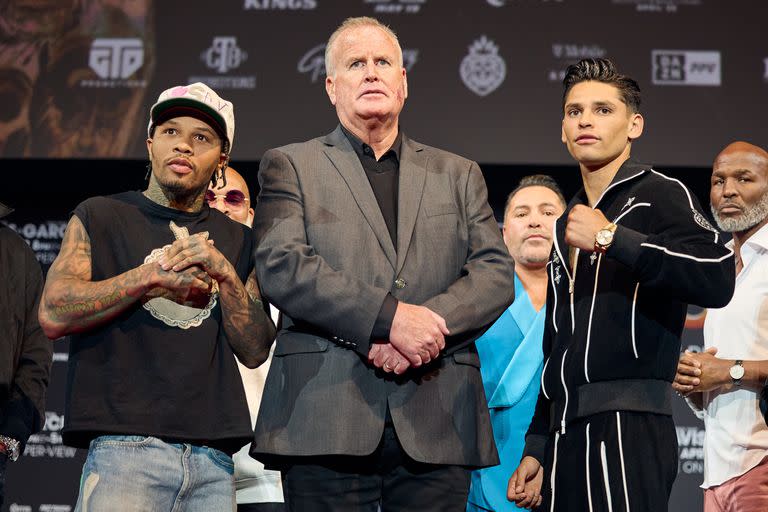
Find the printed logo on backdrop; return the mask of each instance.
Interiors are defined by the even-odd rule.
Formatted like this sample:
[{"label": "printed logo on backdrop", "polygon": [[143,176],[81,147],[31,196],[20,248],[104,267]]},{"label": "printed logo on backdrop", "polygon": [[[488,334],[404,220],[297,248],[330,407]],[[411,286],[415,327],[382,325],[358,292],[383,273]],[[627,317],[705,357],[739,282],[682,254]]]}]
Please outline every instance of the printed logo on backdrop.
[{"label": "printed logo on backdrop", "polygon": [[[503,7],[508,4],[521,3],[520,0],[486,0],[488,4],[494,7]],[[565,0],[532,0],[538,3],[563,3]]]},{"label": "printed logo on backdrop", "polygon": [[32,507],[29,505],[22,505],[14,503],[12,503],[9,507],[9,512],[32,512]]},{"label": "printed logo on backdrop", "polygon": [[591,58],[603,58],[608,54],[607,49],[596,44],[558,42],[551,45],[552,55],[555,61],[547,72],[548,81],[553,82],[560,82],[564,79],[566,70],[569,65],[582,59]]},{"label": "printed logo on backdrop", "polygon": [[484,35],[469,45],[469,52],[462,60],[460,67],[460,75],[466,87],[479,96],[486,96],[496,90],[504,81],[506,77],[506,63],[499,54],[498,46]]},{"label": "printed logo on backdrop", "polygon": [[317,0],[244,0],[244,10],[313,10],[317,8]]},{"label": "printed logo on backdrop", "polygon": [[652,50],[652,84],[660,85],[721,86],[721,56],[719,51],[656,50]]},{"label": "printed logo on backdrop", "polygon": [[701,6],[704,0],[612,0],[613,5],[614,4],[634,5],[637,12],[660,12],[673,13],[677,12],[679,7]]},{"label": "printed logo on backdrop", "polygon": [[219,74],[212,76],[193,76],[189,78],[188,83],[203,82],[215,89],[254,89],[256,85],[256,79],[255,75],[238,76],[224,75],[230,71],[239,68],[241,64],[247,60],[248,55],[243,49],[239,47],[235,36],[217,36],[213,38],[211,46],[200,54],[200,60],[211,70]]},{"label": "printed logo on backdrop", "polygon": [[413,14],[418,13],[427,0],[364,0],[364,4],[372,5],[375,13],[380,14],[398,14],[402,13]]},{"label": "printed logo on backdrop", "polygon": [[21,225],[13,223],[7,225],[25,239],[35,253],[37,259],[42,266],[46,267],[52,264],[60,249],[67,223],[64,221],[49,221],[42,223],[27,223]]},{"label": "printed logo on backdrop", "polygon": [[705,432],[703,427],[696,426],[676,426],[676,431],[679,448],[679,465],[678,472],[690,475],[703,475],[704,457],[703,448]]},{"label": "printed logo on backdrop", "polygon": [[89,66],[101,80],[84,79],[79,83],[83,87],[146,87],[146,80],[131,78],[135,73],[141,69],[144,63],[144,50],[143,41],[138,38],[98,38],[93,40],[89,54]]},{"label": "printed logo on backdrop", "polygon": [[61,431],[64,425],[64,414],[53,411],[45,411],[45,424],[41,432],[31,435],[25,447],[24,453],[24,457],[39,458],[66,459],[74,458],[76,454],[76,448],[64,445]]},{"label": "printed logo on backdrop", "polygon": [[[304,74],[308,74],[312,83],[324,80],[326,75],[325,64],[325,48],[326,44],[322,43],[312,48],[303,55],[299,60],[297,64],[297,72]],[[418,60],[419,53],[419,49],[412,49],[406,48],[402,49],[403,59],[403,66],[409,73]]]},{"label": "printed logo on backdrop", "polygon": [[768,58],[765,58],[763,62],[764,64],[764,73],[763,78],[766,83],[768,83]]}]

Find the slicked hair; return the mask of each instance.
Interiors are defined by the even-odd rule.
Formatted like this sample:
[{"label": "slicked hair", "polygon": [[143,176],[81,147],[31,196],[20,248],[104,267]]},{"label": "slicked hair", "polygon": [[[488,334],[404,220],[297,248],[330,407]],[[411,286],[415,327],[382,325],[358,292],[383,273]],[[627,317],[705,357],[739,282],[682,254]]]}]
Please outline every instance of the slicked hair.
[{"label": "slicked hair", "polygon": [[564,89],[563,96],[563,108],[565,105],[567,96],[572,87],[581,82],[594,81],[613,85],[619,91],[621,99],[632,113],[640,113],[641,97],[640,87],[637,82],[629,76],[618,73],[614,63],[608,59],[600,58],[596,59],[584,59],[568,67],[563,82]]},{"label": "slicked hair", "polygon": [[567,203],[561,190],[557,183],[551,176],[540,174],[536,174],[523,177],[516,188],[511,191],[506,200],[504,211],[504,219],[505,221],[513,199],[516,194],[521,190],[527,188],[537,186],[543,187],[552,190],[557,196],[564,210],[567,205]]},{"label": "slicked hair", "polygon": [[392,38],[398,50],[398,54],[399,60],[398,64],[401,68],[403,64],[402,50],[397,36],[393,30],[376,19],[371,17],[363,16],[361,17],[352,17],[345,19],[342,23],[331,35],[325,47],[325,67],[327,76],[332,76],[333,72],[332,54],[336,42],[339,36],[348,29],[363,27],[372,27],[379,28]]}]

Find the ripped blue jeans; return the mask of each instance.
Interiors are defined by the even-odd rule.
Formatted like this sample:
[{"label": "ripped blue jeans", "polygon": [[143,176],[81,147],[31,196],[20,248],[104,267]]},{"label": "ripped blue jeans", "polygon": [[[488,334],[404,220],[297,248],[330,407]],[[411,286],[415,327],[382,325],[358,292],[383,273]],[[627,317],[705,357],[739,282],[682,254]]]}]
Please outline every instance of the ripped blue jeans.
[{"label": "ripped blue jeans", "polygon": [[96,512],[109,511],[132,512],[189,512],[236,511],[232,458],[218,449],[187,444],[171,444],[154,437],[138,436],[99,436],[91,442],[87,458],[83,468],[78,501],[74,512]]}]

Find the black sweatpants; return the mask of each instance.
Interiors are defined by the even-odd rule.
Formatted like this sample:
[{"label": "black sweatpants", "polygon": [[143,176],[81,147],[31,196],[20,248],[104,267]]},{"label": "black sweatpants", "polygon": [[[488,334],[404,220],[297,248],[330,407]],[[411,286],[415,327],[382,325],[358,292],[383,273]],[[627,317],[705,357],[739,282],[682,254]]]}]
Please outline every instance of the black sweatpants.
[{"label": "black sweatpants", "polygon": [[668,510],[668,501],[677,472],[678,448],[675,427],[671,416],[634,412],[615,411],[597,414],[576,420],[567,426],[565,434],[557,434],[551,439],[545,464],[545,479],[542,490],[543,504],[538,510],[544,512],[662,512]]}]

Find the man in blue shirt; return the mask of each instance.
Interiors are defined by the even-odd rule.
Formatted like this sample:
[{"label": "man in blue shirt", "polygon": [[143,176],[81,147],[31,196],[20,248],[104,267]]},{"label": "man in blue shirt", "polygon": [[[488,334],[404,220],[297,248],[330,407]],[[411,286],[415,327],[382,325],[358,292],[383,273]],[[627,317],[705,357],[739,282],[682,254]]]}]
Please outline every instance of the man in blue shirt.
[{"label": "man in blue shirt", "polygon": [[542,345],[547,284],[547,265],[552,245],[552,229],[554,221],[564,211],[565,201],[559,188],[552,178],[542,175],[525,176],[507,198],[504,215],[503,238],[508,249],[515,262],[515,301],[476,343],[481,362],[481,373],[490,411],[495,440],[501,461],[500,465],[473,471],[467,508],[469,512],[486,511],[518,510],[515,504],[507,501],[507,482],[521,458],[527,429],[533,414],[539,390],[543,360]]}]

